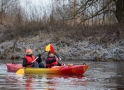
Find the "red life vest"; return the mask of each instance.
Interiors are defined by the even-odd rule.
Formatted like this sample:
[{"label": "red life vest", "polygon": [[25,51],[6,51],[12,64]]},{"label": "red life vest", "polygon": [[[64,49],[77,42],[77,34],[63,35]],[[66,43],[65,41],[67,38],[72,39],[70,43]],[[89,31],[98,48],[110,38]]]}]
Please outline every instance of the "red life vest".
[{"label": "red life vest", "polygon": [[[57,61],[50,64],[46,64],[47,67],[50,68],[54,66],[58,66],[58,60],[55,60]],[[53,58],[47,58],[47,60],[53,60]]]},{"label": "red life vest", "polygon": [[25,56],[26,60],[27,60],[27,64],[31,63],[32,61],[37,62],[33,60],[35,60],[35,56],[29,57],[31,56]]}]

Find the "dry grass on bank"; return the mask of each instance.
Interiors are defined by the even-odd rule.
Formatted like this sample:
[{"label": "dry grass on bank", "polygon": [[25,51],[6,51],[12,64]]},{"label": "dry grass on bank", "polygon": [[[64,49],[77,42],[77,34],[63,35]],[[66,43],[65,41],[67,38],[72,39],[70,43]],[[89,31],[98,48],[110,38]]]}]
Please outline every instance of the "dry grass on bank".
[{"label": "dry grass on bank", "polygon": [[75,30],[72,28],[68,30],[67,29],[54,32],[55,34],[54,39],[56,42],[61,39],[68,39],[66,40],[74,39],[72,40],[77,41],[88,40],[92,42],[101,44],[106,43],[104,44],[111,43],[112,43],[118,40],[123,39],[124,39],[124,32],[123,27],[121,27],[118,25],[109,25],[111,26],[107,25],[103,25],[105,26],[97,26],[93,27],[95,26],[87,27],[89,26],[85,27],[82,26],[75,29]]},{"label": "dry grass on bank", "polygon": [[44,21],[28,21],[26,22],[13,22],[13,24],[11,25],[2,26],[2,28],[0,32],[0,42],[4,42],[4,41],[16,39],[21,38],[31,38],[39,35],[41,39],[44,38],[50,38],[54,41],[52,42],[58,42],[59,40],[63,40],[65,41],[69,39],[72,39],[76,41],[81,41],[85,39],[86,39],[92,42],[103,43],[110,43],[120,39],[124,39],[124,32],[123,27],[118,25],[119,24],[110,25],[106,25],[88,26],[84,26],[84,25],[76,27],[75,25],[71,25],[64,23],[64,26],[62,22],[58,22],[56,21],[44,23]]}]

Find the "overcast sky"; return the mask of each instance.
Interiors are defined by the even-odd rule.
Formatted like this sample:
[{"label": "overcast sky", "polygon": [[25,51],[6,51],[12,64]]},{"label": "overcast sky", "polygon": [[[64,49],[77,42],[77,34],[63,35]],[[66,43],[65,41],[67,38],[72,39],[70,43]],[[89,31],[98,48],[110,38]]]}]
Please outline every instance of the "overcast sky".
[{"label": "overcast sky", "polygon": [[44,6],[42,7],[47,6],[49,5],[51,0],[20,0],[22,6],[27,6],[31,5],[32,6],[37,6],[35,7],[40,6]]},{"label": "overcast sky", "polygon": [[[21,3],[20,3],[22,7],[26,12],[27,15],[30,16],[30,13],[33,12],[34,12],[36,16],[38,13],[41,17],[43,15],[44,11],[48,12],[50,12],[46,10],[50,10],[50,6],[49,8],[50,4],[50,1],[53,1],[51,0],[20,0]],[[39,12],[36,12],[36,8],[37,10]]]}]

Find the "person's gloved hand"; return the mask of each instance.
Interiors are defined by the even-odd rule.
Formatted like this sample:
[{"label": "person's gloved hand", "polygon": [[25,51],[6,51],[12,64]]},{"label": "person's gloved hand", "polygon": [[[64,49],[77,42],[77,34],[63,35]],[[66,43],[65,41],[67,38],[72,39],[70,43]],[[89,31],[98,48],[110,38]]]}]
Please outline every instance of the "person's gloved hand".
[{"label": "person's gloved hand", "polygon": [[39,57],[41,57],[41,54],[38,54]]},{"label": "person's gloved hand", "polygon": [[64,66],[66,66],[66,64],[61,64]]},{"label": "person's gloved hand", "polygon": [[59,57],[60,62],[61,60],[61,58]]},{"label": "person's gloved hand", "polygon": [[59,57],[58,56],[57,60],[61,61],[61,58]]},{"label": "person's gloved hand", "polygon": [[42,62],[41,54],[38,54],[38,59],[36,60],[38,63]]}]

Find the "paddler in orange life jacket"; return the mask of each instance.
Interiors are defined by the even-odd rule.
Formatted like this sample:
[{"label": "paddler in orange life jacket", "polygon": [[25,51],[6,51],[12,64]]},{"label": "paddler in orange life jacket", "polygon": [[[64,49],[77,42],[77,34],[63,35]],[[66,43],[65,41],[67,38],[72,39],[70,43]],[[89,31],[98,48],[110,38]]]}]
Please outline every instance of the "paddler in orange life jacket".
[{"label": "paddler in orange life jacket", "polygon": [[61,66],[60,61],[59,63],[60,57],[59,59],[57,58],[56,58],[55,54],[49,51],[48,54],[48,56],[46,60],[46,67],[49,68],[53,67],[54,66]]},{"label": "paddler in orange life jacket", "polygon": [[32,54],[32,50],[30,49],[26,49],[26,55],[23,60],[22,66],[25,67],[33,67],[40,68],[38,67],[43,68],[45,68],[44,64],[42,63],[41,54],[39,54],[37,58]]}]

